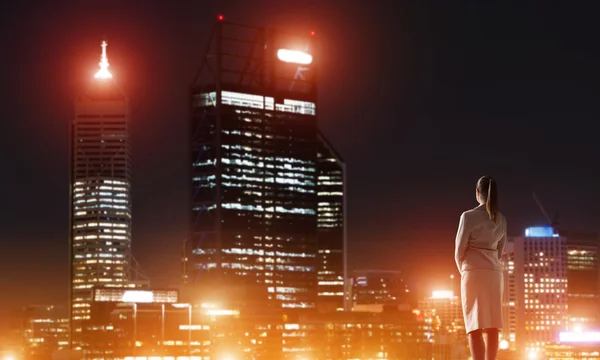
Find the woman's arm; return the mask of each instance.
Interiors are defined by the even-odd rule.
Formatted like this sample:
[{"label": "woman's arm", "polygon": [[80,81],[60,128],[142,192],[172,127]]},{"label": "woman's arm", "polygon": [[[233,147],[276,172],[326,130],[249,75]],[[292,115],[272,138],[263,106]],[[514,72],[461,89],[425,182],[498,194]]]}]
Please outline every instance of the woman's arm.
[{"label": "woman's arm", "polygon": [[504,235],[499,242],[497,247],[498,255],[498,259],[501,260],[503,255],[506,241],[506,234],[504,234]]},{"label": "woman's arm", "polygon": [[469,226],[466,215],[463,213],[460,218],[459,225],[456,237],[455,244],[455,259],[458,270],[461,272],[461,266],[465,252],[467,247],[470,234]]},{"label": "woman's arm", "polygon": [[504,230],[504,234],[500,240],[497,247],[498,253],[498,259],[501,260],[503,255],[506,242],[506,236],[507,230],[506,221],[503,217],[504,226],[503,224]]}]

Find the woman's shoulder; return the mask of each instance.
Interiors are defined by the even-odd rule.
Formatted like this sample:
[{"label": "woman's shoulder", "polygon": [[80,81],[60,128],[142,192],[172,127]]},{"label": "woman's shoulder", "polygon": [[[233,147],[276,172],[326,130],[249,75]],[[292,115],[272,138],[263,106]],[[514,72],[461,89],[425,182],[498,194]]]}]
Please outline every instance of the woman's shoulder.
[{"label": "woman's shoulder", "polygon": [[478,208],[474,208],[474,209],[467,210],[465,211],[461,214],[461,218],[465,220],[471,220],[469,221],[476,220],[483,219],[483,217],[484,213],[487,217],[487,213],[485,212],[482,213]]},{"label": "woman's shoulder", "polygon": [[[461,214],[461,218],[468,220],[477,220],[482,221],[489,220],[489,216],[485,207],[486,206],[479,206],[465,211]],[[506,219],[502,213],[498,212],[498,220],[499,218],[498,224],[502,224],[506,227]]]},{"label": "woman's shoulder", "polygon": [[464,211],[461,216],[472,216],[478,214],[482,211],[485,212],[487,211],[485,207],[480,205],[474,208]]}]

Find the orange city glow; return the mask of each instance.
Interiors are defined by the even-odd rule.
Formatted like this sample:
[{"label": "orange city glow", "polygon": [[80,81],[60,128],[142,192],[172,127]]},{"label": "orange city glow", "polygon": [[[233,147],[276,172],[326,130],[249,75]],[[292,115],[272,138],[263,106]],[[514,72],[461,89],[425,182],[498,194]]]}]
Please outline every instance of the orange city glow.
[{"label": "orange city glow", "polygon": [[434,290],[432,293],[431,299],[452,299],[454,298],[454,294],[453,291],[447,290]]},{"label": "orange city glow", "polygon": [[283,49],[279,49],[277,53],[278,58],[282,61],[290,63],[295,63],[305,65],[312,63],[312,55],[303,51],[295,50]]},{"label": "orange city glow", "polygon": [[100,68],[96,73],[94,76],[97,79],[109,79],[113,77],[111,73],[108,70],[109,64],[106,53],[106,49],[107,45],[106,41],[103,41],[101,47],[102,45],[102,50],[101,59],[99,63]]}]

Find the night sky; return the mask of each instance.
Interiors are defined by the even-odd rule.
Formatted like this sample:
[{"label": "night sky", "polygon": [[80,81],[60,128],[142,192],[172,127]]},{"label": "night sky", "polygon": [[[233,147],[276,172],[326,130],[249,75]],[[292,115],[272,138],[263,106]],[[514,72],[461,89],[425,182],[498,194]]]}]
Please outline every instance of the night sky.
[{"label": "night sky", "polygon": [[399,269],[428,289],[456,271],[453,262],[454,237],[461,212],[476,205],[474,186],[479,175],[490,174],[498,180],[501,211],[507,216],[510,235],[520,235],[524,227],[546,222],[531,195],[534,190],[552,216],[558,212],[563,227],[598,232],[600,211],[599,131],[600,61],[598,5],[498,0],[472,1],[353,1],[347,0],[281,1],[129,1],[30,1],[4,5],[0,17],[2,46],[0,148],[2,203],[0,222],[0,306],[4,310],[26,304],[65,302],[67,297],[68,201],[68,125],[73,116],[74,97],[88,86],[99,60],[101,39],[106,38],[112,73],[132,99],[134,181],[133,198],[133,251],[155,286],[178,285],[180,273],[179,255],[186,228],[187,87],[199,64],[213,22],[221,12],[229,21],[277,27],[308,34],[312,29],[323,46],[319,55],[321,79],[317,109],[321,128],[348,163],[349,175],[349,234],[351,267]]}]

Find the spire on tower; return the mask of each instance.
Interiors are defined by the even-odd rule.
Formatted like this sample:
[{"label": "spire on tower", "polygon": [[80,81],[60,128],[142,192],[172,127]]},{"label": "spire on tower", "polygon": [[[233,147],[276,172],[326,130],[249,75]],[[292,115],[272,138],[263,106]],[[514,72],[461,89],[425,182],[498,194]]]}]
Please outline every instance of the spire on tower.
[{"label": "spire on tower", "polygon": [[109,63],[107,57],[106,50],[107,44],[106,40],[101,43],[102,49],[101,59],[99,63],[100,68],[96,73],[94,77],[97,79],[109,79],[113,77],[111,73],[108,71]]}]

